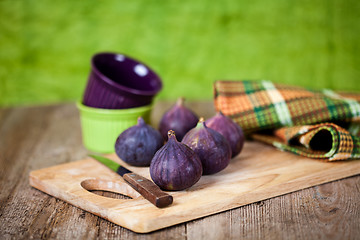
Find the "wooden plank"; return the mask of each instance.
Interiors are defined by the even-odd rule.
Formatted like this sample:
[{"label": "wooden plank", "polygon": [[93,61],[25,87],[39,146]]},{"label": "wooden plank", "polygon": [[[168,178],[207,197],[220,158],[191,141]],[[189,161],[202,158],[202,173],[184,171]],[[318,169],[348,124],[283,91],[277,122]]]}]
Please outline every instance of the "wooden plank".
[{"label": "wooden plank", "polygon": [[[28,181],[28,173],[33,170],[75,160],[87,156],[87,151],[82,147],[80,125],[77,111],[73,103],[65,105],[59,105],[35,107],[25,107],[1,110],[0,129],[2,129],[0,139],[1,143],[0,162],[0,169],[4,174],[0,174],[0,193],[3,197],[0,206],[0,235],[5,238],[27,239],[31,237],[37,239],[50,237],[64,239],[91,239],[100,236],[116,236],[120,233],[126,236],[136,236],[136,234],[121,227],[52,197],[30,187]],[[170,231],[170,236],[176,236],[176,232],[185,227],[175,227],[176,231]],[[156,236],[164,236],[164,233],[154,233],[154,238],[146,239],[160,239]],[[181,237],[184,233],[179,233]],[[47,160],[51,157],[52,161]]]},{"label": "wooden plank", "polygon": [[360,183],[360,176],[351,178],[347,178],[342,180],[324,184],[311,188],[274,198],[262,201],[219,214],[214,215],[191,222],[187,224],[187,233],[188,239],[218,239],[224,236],[224,239],[356,239],[359,235],[360,231],[359,227],[359,221],[349,217],[358,207],[357,200],[360,196],[360,192],[356,191],[348,192],[353,187],[358,188]]},{"label": "wooden plank", "polygon": [[[79,127],[78,118],[75,113],[75,107],[72,105],[64,106],[28,107],[13,109],[2,124],[3,128],[1,138],[0,151],[2,156],[0,160],[1,168],[5,172],[1,176],[0,187],[3,191],[0,191],[1,200],[0,211],[3,232],[0,235],[4,236],[20,238],[21,237],[27,238],[31,232],[40,234],[35,236],[40,236],[44,233],[37,229],[46,226],[59,209],[63,209],[64,203],[41,193],[30,187],[28,183],[28,174],[32,170],[51,165],[76,160],[71,157],[79,157],[78,153],[83,156],[85,151],[81,146],[81,135]],[[50,156],[54,159],[51,162],[44,160]]]},{"label": "wooden plank", "polygon": [[[4,169],[0,176],[0,193],[4,197],[6,204],[0,203],[0,235],[2,239],[43,239],[47,238],[58,239],[97,239],[101,238],[116,239],[200,239],[215,239],[219,231],[232,239],[318,239],[357,239],[360,234],[359,224],[360,214],[360,206],[357,201],[360,197],[360,175],[310,188],[248,205],[213,215],[146,234],[138,234],[82,210],[30,187],[28,183],[28,175],[30,171],[62,163],[70,162],[85,157],[88,152],[82,147],[80,127],[77,110],[73,104],[51,106],[15,108],[7,109],[0,122],[0,171]],[[189,101],[188,105],[201,115],[205,113],[208,117],[213,111],[211,102],[193,104]],[[173,103],[167,102],[156,102],[154,112],[162,112]],[[154,121],[159,121],[159,116],[153,116]]]},{"label": "wooden plank", "polygon": [[[53,167],[30,172],[30,184],[38,189],[106,219],[136,232],[149,232],[180,223],[227,210],[237,207],[331,181],[360,173],[360,161],[333,162],[334,163],[305,158],[282,152],[258,142],[246,142],[243,152],[239,157],[233,159],[228,167],[220,173],[202,177],[196,185],[184,191],[171,192],[174,198],[174,203],[167,208],[159,209],[155,207],[126,184],[122,178],[101,164],[92,159],[87,159]],[[84,188],[93,189],[92,184],[100,189],[120,192],[133,198],[132,200],[122,200],[104,199],[88,192]],[[148,168],[130,166],[120,160],[115,154],[108,156],[134,171],[150,179]]]}]

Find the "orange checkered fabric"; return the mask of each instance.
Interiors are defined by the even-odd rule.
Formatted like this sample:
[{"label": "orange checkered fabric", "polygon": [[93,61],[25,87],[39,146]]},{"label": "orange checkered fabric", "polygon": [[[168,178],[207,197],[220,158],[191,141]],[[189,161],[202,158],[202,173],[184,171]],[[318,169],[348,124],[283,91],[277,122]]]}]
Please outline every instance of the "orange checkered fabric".
[{"label": "orange checkered fabric", "polygon": [[360,129],[360,94],[354,93],[340,93],[329,90],[313,91],[304,88],[274,83],[270,81],[215,81],[214,86],[214,102],[216,110],[230,117],[242,127],[244,132],[256,139],[272,145],[282,150],[289,151],[301,155],[314,158],[321,158],[331,160],[340,160],[360,157],[360,139],[359,135]]}]

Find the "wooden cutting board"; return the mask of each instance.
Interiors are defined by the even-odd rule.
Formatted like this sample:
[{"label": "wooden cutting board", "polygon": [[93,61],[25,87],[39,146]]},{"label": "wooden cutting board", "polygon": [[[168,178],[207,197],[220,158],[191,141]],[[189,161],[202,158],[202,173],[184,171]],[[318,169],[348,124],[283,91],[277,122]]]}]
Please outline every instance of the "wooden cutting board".
[{"label": "wooden cutting board", "polygon": [[[360,160],[333,162],[328,162],[300,157],[292,154],[279,151],[269,146],[256,142],[246,142],[242,153],[231,161],[230,165],[223,171],[214,175],[204,176],[192,187],[184,191],[170,192],[174,198],[173,204],[168,207],[161,209],[157,208],[141,196],[123,181],[121,177],[93,159],[85,159],[30,172],[30,185],[51,195],[133,231],[143,233],[152,231],[216,213],[266,199],[338,179],[360,174]],[[87,190],[106,190],[123,194],[133,199],[116,199],[104,197],[90,192]],[[107,156],[132,170],[150,179],[148,168],[131,167],[121,161],[114,155]]]}]

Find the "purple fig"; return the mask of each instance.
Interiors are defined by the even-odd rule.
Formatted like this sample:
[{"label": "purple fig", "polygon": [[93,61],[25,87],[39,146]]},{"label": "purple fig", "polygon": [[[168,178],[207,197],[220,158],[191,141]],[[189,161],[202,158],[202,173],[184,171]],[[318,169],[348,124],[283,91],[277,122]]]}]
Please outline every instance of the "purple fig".
[{"label": "purple fig", "polygon": [[124,161],[131,165],[136,166],[149,166],[153,156],[160,147],[163,146],[164,141],[159,131],[146,124],[143,118],[139,117],[137,125],[131,127],[122,132],[118,137],[115,144],[115,151],[118,156]]},{"label": "purple fig", "polygon": [[195,113],[194,113],[189,109],[184,106],[185,98],[179,98],[174,106],[165,113],[162,118],[159,125],[159,130],[166,141],[167,137],[167,134],[170,129],[176,132],[177,141],[181,141],[184,135],[191,129],[196,126],[197,122],[198,122],[198,118]]},{"label": "purple fig", "polygon": [[230,145],[232,150],[232,157],[234,157],[240,153],[243,147],[244,143],[244,134],[242,128],[230,118],[222,114],[222,112],[218,112],[216,115],[206,121],[206,125],[210,128],[215,130],[220,133],[226,138]]},{"label": "purple fig", "polygon": [[168,140],[166,144],[161,148],[157,151],[151,162],[150,169],[150,174],[153,181],[161,188],[165,190],[183,190],[192,186],[199,180],[202,175],[202,168],[201,161],[194,151],[184,144],[177,141],[174,131],[170,130],[168,133]]},{"label": "purple fig", "polygon": [[207,127],[205,123],[203,118],[200,119],[196,127],[190,130],[183,138],[182,142],[191,148],[199,157],[202,163],[203,169],[203,174],[213,174],[218,172],[222,170],[227,167],[230,161],[231,157],[231,148],[225,137],[216,131],[212,129]]}]

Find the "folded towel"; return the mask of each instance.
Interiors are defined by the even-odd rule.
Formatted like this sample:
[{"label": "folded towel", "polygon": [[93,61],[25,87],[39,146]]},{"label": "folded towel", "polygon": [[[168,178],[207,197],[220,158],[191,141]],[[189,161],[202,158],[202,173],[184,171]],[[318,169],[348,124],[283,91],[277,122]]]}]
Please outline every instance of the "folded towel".
[{"label": "folded towel", "polygon": [[214,102],[216,110],[230,117],[241,126],[246,134],[257,140],[271,144],[280,149],[304,156],[331,160],[342,160],[360,157],[360,139],[359,135],[360,129],[360,94],[354,93],[340,93],[329,90],[313,91],[300,87],[272,83],[271,81],[215,81],[214,86]]}]

